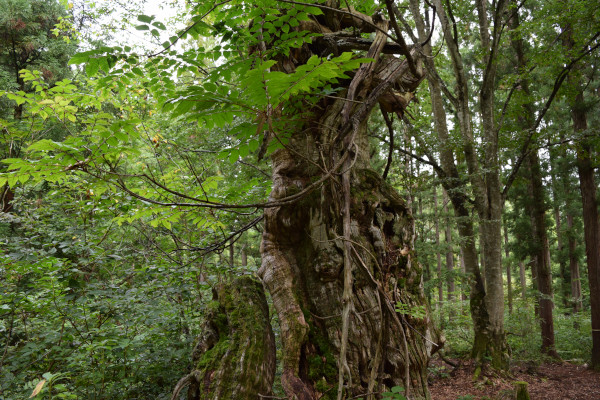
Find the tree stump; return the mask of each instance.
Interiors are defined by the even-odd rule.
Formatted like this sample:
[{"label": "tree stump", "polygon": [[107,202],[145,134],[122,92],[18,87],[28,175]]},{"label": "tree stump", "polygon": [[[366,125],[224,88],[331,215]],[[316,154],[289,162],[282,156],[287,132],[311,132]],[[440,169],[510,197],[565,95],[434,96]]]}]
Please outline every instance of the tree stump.
[{"label": "tree stump", "polygon": [[257,399],[262,395],[270,395],[276,368],[276,353],[274,335],[270,324],[269,311],[262,284],[258,279],[248,276],[243,276],[230,283],[219,286],[215,291],[215,300],[209,304],[209,311],[200,336],[192,354],[194,370],[191,374],[181,380],[176,393],[186,384],[189,384],[187,400],[212,400]]},{"label": "tree stump", "polygon": [[513,382],[516,387],[515,392],[515,399],[518,400],[530,400],[530,396],[528,392],[528,382],[521,381]]}]

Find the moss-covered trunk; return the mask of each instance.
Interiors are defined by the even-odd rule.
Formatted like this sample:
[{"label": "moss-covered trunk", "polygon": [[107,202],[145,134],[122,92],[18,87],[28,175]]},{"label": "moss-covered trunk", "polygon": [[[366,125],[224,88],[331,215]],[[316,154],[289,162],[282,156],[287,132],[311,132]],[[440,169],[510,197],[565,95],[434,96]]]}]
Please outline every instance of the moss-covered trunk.
[{"label": "moss-covered trunk", "polygon": [[209,310],[200,336],[192,354],[193,372],[181,381],[176,392],[185,384],[189,384],[187,400],[218,400],[257,399],[261,396],[270,396],[275,373],[276,360],[274,335],[271,328],[268,307],[261,282],[246,275],[215,289],[215,300],[209,304]]},{"label": "moss-covered trunk", "polygon": [[[412,247],[414,231],[412,217],[401,196],[370,167],[366,126],[368,114],[363,108],[373,100],[366,89],[364,103],[356,102],[348,115],[353,115],[353,130],[345,129],[348,122],[344,117],[344,100],[323,100],[313,109],[309,119],[293,133],[287,147],[273,153],[273,188],[270,200],[275,201],[299,192],[340,165],[346,156],[348,161],[324,184],[295,203],[266,209],[262,248],[262,264],[259,274],[270,292],[279,317],[283,347],[283,386],[289,398],[301,399],[336,398],[340,361],[343,353],[344,398],[379,398],[379,394],[395,386],[408,387],[412,399],[428,398],[426,368],[436,338],[432,337],[431,324],[422,289],[421,269],[414,257]],[[344,255],[348,255],[351,272],[349,303],[344,301]],[[347,348],[344,353],[344,306],[349,306]],[[402,67],[397,59],[377,71],[382,75]],[[349,174],[349,196],[345,197],[342,174]],[[349,219],[344,230],[344,209],[349,201]],[[414,89],[419,82],[411,82]],[[397,303],[402,311],[396,312]]]}]

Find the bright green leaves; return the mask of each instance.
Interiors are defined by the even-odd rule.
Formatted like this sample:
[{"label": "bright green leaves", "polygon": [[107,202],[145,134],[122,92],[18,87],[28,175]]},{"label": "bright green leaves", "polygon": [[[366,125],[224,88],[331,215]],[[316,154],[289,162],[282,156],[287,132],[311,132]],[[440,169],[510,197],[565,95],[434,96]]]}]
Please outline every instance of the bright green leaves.
[{"label": "bright green leaves", "polygon": [[[116,162],[123,157],[133,157],[138,153],[133,143],[139,139],[139,125],[141,121],[135,114],[123,119],[125,114],[121,112],[121,118],[101,111],[102,107],[107,106],[107,96],[112,94],[111,90],[98,89],[92,94],[86,94],[69,80],[65,79],[50,87],[41,79],[38,73],[24,70],[20,76],[37,89],[34,93],[15,92],[0,92],[0,94],[26,105],[23,111],[23,120],[27,120],[27,124],[5,123],[5,129],[12,140],[18,140],[23,147],[32,131],[43,132],[63,128],[65,132],[76,133],[61,140],[41,139],[29,145],[22,158],[5,159],[1,161],[8,166],[6,172],[0,174],[0,183],[12,186],[32,180],[34,184],[44,181],[51,182],[63,182],[74,171],[86,171],[91,167],[107,162]],[[111,101],[112,108],[130,108],[128,101],[120,102],[113,97]],[[93,88],[92,80],[87,83]]]},{"label": "bright green leaves", "polygon": [[337,57],[329,59],[323,59],[313,55],[306,63],[298,67],[295,72],[288,74],[277,71],[271,72],[267,70],[276,63],[271,60],[263,62],[255,69],[248,71],[242,82],[250,102],[259,106],[270,106],[274,108],[278,107],[284,102],[295,96],[306,94],[318,95],[319,89],[328,84],[336,83],[338,79],[348,78],[345,72],[358,68],[361,63],[373,61],[369,59],[353,59],[353,54],[348,52]]},{"label": "bright green leaves", "polygon": [[154,21],[155,17],[156,16],[138,15],[138,21],[145,23],[135,27],[136,30],[145,31],[151,31],[152,35],[156,37],[160,36],[159,30],[165,30],[166,26],[162,22],[158,21]]},{"label": "bright green leaves", "polygon": [[155,19],[155,16],[140,15],[137,16],[138,21],[149,24],[150,23]]},{"label": "bright green leaves", "polygon": [[114,54],[123,51],[123,49],[119,47],[108,47],[104,46],[98,49],[91,50],[75,54],[69,61],[70,65],[87,63],[85,68],[87,76],[93,77],[101,70],[108,74],[110,71],[116,64],[118,60],[122,55]]}]

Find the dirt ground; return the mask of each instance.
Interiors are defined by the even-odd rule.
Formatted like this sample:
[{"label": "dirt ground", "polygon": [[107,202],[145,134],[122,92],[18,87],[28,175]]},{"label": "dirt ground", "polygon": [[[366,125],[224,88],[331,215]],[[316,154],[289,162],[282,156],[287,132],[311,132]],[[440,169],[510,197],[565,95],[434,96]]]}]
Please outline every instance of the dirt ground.
[{"label": "dirt ground", "polygon": [[433,400],[455,400],[459,399],[470,400],[508,400],[513,399],[515,381],[524,381],[529,383],[529,392],[532,400],[600,400],[600,373],[594,372],[581,365],[567,363],[543,364],[538,366],[532,363],[519,364],[511,368],[509,376],[504,377],[488,374],[484,374],[483,382],[474,383],[472,380],[474,369],[473,365],[469,362],[458,360],[450,360],[459,365],[456,369],[440,360],[432,360],[432,366],[429,378],[431,396]]}]

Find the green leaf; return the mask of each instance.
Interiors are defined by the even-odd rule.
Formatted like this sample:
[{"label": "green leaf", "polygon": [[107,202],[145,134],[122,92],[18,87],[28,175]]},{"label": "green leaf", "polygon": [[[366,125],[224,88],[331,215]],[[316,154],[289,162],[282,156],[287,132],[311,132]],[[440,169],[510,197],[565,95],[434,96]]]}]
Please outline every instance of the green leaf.
[{"label": "green leaf", "polygon": [[91,58],[87,64],[86,65],[86,73],[89,77],[93,77],[98,71],[100,66],[99,62],[97,58]]},{"label": "green leaf", "polygon": [[76,54],[72,57],[71,58],[68,63],[69,65],[80,64],[87,62],[89,60],[90,56],[86,54],[82,53],[77,53],[79,54]]},{"label": "green leaf", "polygon": [[155,18],[155,16],[139,15],[138,14],[137,20],[141,22],[147,23],[151,23]]},{"label": "green leaf", "polygon": [[166,28],[166,27],[162,22],[158,21],[154,22],[153,21],[152,25],[161,30],[165,30]]},{"label": "green leaf", "polygon": [[135,27],[135,29],[141,31],[145,31],[150,30],[150,27],[147,25],[139,25]]},{"label": "green leaf", "polygon": [[234,163],[239,159],[239,154],[237,149],[232,149],[231,153],[230,153],[228,158],[229,162],[233,164]]},{"label": "green leaf", "polygon": [[315,15],[319,15],[323,14],[323,11],[318,7],[309,6],[304,8],[304,11],[310,14]]},{"label": "green leaf", "polygon": [[248,146],[251,152],[252,152],[256,151],[259,147],[259,142],[257,139],[253,139],[249,142]]}]

